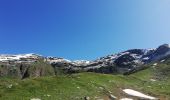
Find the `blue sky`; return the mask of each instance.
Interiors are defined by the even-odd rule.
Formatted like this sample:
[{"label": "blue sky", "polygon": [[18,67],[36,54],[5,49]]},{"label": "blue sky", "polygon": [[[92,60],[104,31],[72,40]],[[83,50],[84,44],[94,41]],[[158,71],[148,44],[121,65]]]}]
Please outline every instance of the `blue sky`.
[{"label": "blue sky", "polygon": [[0,53],[2,54],[6,53],[10,54],[27,53],[38,53],[47,56],[57,56],[66,58],[74,60],[75,59],[94,59],[98,57],[119,52],[125,50],[133,48],[149,48],[156,47],[161,44],[166,43],[170,43],[170,0],[1,0],[0,3]]}]

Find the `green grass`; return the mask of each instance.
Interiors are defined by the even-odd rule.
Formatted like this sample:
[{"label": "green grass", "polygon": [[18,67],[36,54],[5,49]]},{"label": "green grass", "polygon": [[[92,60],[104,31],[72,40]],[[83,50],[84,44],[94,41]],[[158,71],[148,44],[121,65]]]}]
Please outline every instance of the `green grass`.
[{"label": "green grass", "polygon": [[[38,78],[30,78],[22,80],[18,79],[4,78],[0,78],[0,100],[29,100],[32,98],[39,98],[42,100],[84,100],[83,98],[86,96],[90,97],[91,100],[96,100],[100,98],[101,99],[108,100],[108,98],[109,92],[119,98],[125,97],[125,96],[122,91],[122,89],[127,88],[129,88],[143,92],[152,96],[154,96],[158,98],[161,98],[161,100],[169,100],[170,98],[170,78],[168,77],[164,79],[157,79],[158,75],[161,77],[161,71],[164,71],[169,69],[168,65],[159,63],[157,67],[153,68],[152,65],[153,64],[147,65],[151,67],[149,68],[127,76],[119,75],[97,74],[99,73],[81,73],[69,75],[51,76],[42,77]],[[155,83],[149,79],[156,79]],[[168,71],[166,73],[167,76],[170,75]],[[12,87],[10,88],[11,83]],[[46,96],[49,95],[51,96]]]}]

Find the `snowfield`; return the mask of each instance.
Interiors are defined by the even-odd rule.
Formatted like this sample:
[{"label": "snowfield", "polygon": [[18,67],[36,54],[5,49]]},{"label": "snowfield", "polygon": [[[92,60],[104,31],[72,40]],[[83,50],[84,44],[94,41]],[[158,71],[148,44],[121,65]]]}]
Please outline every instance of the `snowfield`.
[{"label": "snowfield", "polygon": [[119,99],[122,100],[134,100],[130,98],[121,98],[123,99]]},{"label": "snowfield", "polygon": [[23,58],[35,58],[35,59],[39,56],[41,56],[33,53],[28,53],[30,54],[19,54],[15,55],[5,54],[1,54],[0,57],[0,61],[3,61],[1,62],[6,61],[18,61],[22,59]]},{"label": "snowfield", "polygon": [[[127,94],[131,96],[133,96],[145,99],[153,100],[157,100],[157,98],[143,94],[143,93],[130,89],[124,89],[123,91]],[[126,100],[126,99],[125,98],[125,100]]]}]

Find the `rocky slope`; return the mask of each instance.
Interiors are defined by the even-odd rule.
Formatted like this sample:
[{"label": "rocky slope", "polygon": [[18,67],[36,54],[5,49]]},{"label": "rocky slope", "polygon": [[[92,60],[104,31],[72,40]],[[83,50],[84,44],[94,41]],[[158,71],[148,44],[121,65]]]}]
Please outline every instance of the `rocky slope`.
[{"label": "rocky slope", "polygon": [[143,65],[146,64],[157,61],[169,56],[170,54],[170,48],[169,44],[164,44],[155,49],[133,49],[129,50],[119,53],[106,56],[93,61],[71,61],[59,58],[51,58],[54,60],[49,60],[52,65],[57,68],[60,68],[66,71],[67,72],[73,73],[74,72],[78,72],[85,71],[103,73],[110,73],[115,74],[119,73],[126,74],[137,71],[144,68]]},{"label": "rocky slope", "polygon": [[63,58],[53,57],[44,57],[40,55],[36,54],[29,54],[9,55],[0,55],[0,76],[15,76],[23,78],[29,77],[31,76],[35,77],[46,75],[54,75],[64,73],[71,74],[69,73],[88,72],[106,73],[111,74],[119,74],[119,73],[123,74],[127,74],[132,73],[145,68],[143,65],[158,61],[164,58],[169,57],[170,53],[170,45],[168,44],[164,44],[155,49],[133,49],[122,52],[115,54],[110,55],[103,57],[100,58],[93,61],[80,60],[72,61]]}]

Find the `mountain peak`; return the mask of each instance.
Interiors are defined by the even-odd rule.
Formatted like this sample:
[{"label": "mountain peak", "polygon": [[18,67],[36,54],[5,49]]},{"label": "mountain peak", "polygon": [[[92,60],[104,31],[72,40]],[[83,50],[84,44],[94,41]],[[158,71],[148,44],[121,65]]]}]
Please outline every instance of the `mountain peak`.
[{"label": "mountain peak", "polygon": [[163,44],[161,45],[157,48],[161,47],[165,47],[170,48],[170,44]]}]

